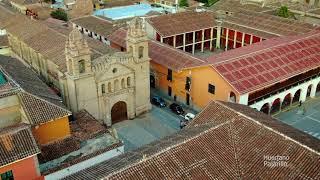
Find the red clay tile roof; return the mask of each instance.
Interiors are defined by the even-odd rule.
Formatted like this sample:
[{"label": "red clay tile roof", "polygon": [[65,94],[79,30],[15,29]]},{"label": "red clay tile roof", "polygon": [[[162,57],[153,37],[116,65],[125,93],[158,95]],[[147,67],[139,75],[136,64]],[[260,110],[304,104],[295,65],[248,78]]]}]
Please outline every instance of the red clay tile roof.
[{"label": "red clay tile roof", "polygon": [[0,47],[2,47],[9,46],[8,39],[6,35],[0,35]]},{"label": "red clay tile roof", "polygon": [[21,90],[17,93],[21,101],[23,107],[29,120],[32,125],[36,125],[50,121],[55,119],[60,118],[71,115],[71,113],[64,105],[61,98],[54,94],[45,83],[41,81],[35,73],[24,65],[17,59],[5,56],[0,56],[0,67],[7,74],[9,79],[14,81],[18,85]]},{"label": "red clay tile roof", "polygon": [[110,22],[104,19],[98,17],[92,16],[84,16],[86,17],[75,18],[77,19],[72,19],[71,22],[84,28],[88,29],[89,31],[97,33],[105,37],[109,36],[115,29],[116,27]]},{"label": "red clay tile roof", "polygon": [[[232,103],[212,102],[194,120],[194,124],[188,126],[176,134],[169,136],[133,151],[128,152],[124,154],[84,170],[78,172],[66,178],[67,179],[137,179],[286,179],[289,177],[292,179],[317,179],[320,174],[320,169],[319,162],[320,158],[319,147],[320,141],[287,125],[285,130],[279,131],[282,128],[272,129],[275,127],[282,127],[283,123],[268,116],[273,121],[261,123],[260,119],[253,118],[259,118],[262,113],[254,110],[247,106],[240,105],[250,116],[243,114],[243,110],[237,111],[238,107],[234,107]],[[264,166],[265,156],[278,156],[288,156],[287,166],[275,167]],[[286,135],[286,130],[290,132],[296,131],[299,135],[303,134],[305,142],[311,140],[317,145],[316,149],[312,149],[302,142],[293,139]],[[217,117],[214,115],[221,114]]]},{"label": "red clay tile roof", "polygon": [[[178,71],[189,68],[194,67],[202,66],[206,64],[205,61],[202,60],[196,57],[191,55],[191,54],[162,43],[153,40],[149,40],[149,56],[153,62],[163,65],[173,70]],[[127,31],[125,29],[121,28],[116,31],[109,36],[109,40],[113,43],[114,43],[122,47],[126,47],[126,42],[125,40],[127,35]]]},{"label": "red clay tile roof", "polygon": [[184,12],[160,16],[148,18],[146,19],[149,24],[161,35],[164,37],[169,36],[171,36],[177,34],[181,34],[186,32],[190,32],[199,30],[214,27],[215,25],[215,19],[213,13],[209,12],[202,12],[186,11],[188,12]]},{"label": "red clay tile roof", "polygon": [[236,12],[231,15],[226,17],[221,27],[228,27],[233,24],[233,29],[237,30],[265,38],[269,38],[273,36],[286,36],[302,34],[312,31],[316,27],[311,24],[302,22],[295,20],[283,18],[272,15],[250,11],[242,10],[243,11]]},{"label": "red clay tile roof", "polygon": [[207,61],[212,64],[215,69],[241,94],[252,92],[265,87],[270,86],[275,83],[283,81],[289,78],[313,69],[319,68],[320,64],[320,31],[315,31],[302,35],[276,38],[268,40],[248,46],[231,50],[221,54],[213,55],[207,58]]},{"label": "red clay tile roof", "polygon": [[36,154],[40,153],[40,151],[33,136],[31,131],[30,126],[29,126],[25,124],[17,124],[15,125],[0,129],[0,167],[19,160],[33,156],[37,155]]}]

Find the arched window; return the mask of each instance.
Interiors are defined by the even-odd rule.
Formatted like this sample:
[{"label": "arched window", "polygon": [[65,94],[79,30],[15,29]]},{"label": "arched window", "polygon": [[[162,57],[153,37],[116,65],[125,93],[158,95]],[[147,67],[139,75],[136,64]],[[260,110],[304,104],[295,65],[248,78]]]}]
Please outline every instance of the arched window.
[{"label": "arched window", "polygon": [[101,89],[101,90],[104,95],[105,91],[105,84],[102,84]]},{"label": "arched window", "polygon": [[236,102],[236,97],[235,93],[231,91],[229,97],[229,102]]},{"label": "arched window", "polygon": [[125,87],[125,80],[123,78],[121,81],[121,88],[124,89]]},{"label": "arched window", "polygon": [[127,87],[130,87],[131,85],[131,81],[130,77],[127,77]]},{"label": "arched window", "polygon": [[84,60],[80,60],[79,63],[79,73],[84,73],[85,71],[85,61]]},{"label": "arched window", "polygon": [[129,53],[133,52],[133,49],[131,45],[128,50],[128,52],[131,52]]},{"label": "arched window", "polygon": [[111,82],[109,82],[108,85],[108,91],[109,93],[112,92]]},{"label": "arched window", "polygon": [[139,47],[139,51],[138,55],[139,53],[139,58],[143,58],[143,54],[144,48],[145,47],[141,46]]},{"label": "arched window", "polygon": [[119,80],[118,79],[114,81],[114,89],[115,91],[119,90]]}]

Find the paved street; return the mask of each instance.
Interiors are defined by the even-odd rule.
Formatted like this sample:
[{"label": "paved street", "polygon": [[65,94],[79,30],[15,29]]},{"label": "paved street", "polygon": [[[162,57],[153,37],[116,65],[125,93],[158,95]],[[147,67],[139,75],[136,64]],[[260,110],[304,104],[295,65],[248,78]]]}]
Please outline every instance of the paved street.
[{"label": "paved street", "polygon": [[319,139],[320,139],[320,97],[319,97],[315,99],[311,99],[306,102],[300,107],[295,107],[286,112],[282,112],[275,116],[275,117],[288,124],[309,134]]},{"label": "paved street", "polygon": [[125,147],[125,151],[131,150],[141,146],[149,143],[155,140],[174,133],[180,130],[179,122],[180,122],[179,117],[171,112],[168,107],[161,108],[154,106],[151,111],[138,117],[133,120],[128,120],[117,123],[112,126],[117,130],[119,138],[124,141]]}]

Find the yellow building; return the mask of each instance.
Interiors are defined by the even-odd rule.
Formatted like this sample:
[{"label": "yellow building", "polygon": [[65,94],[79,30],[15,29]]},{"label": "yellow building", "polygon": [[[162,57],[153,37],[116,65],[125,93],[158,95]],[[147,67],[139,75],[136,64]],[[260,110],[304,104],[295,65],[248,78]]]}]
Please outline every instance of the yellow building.
[{"label": "yellow building", "polygon": [[[149,40],[149,55],[151,59],[150,64],[150,86],[161,91],[181,103],[183,103],[199,110],[206,106],[210,100],[235,101],[239,101],[239,94],[237,94],[233,87],[228,84],[219,74],[213,66],[207,62],[188,53],[165,44],[153,40]],[[126,32],[124,29],[119,29],[112,34],[109,38],[112,47],[117,48],[125,48],[126,46],[125,42]]]}]

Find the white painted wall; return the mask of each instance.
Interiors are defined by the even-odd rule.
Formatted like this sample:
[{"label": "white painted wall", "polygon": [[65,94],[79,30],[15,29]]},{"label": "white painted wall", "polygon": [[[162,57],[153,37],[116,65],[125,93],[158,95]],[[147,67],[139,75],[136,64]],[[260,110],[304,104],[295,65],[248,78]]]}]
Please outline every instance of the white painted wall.
[{"label": "white painted wall", "polygon": [[302,83],[296,86],[272,96],[261,101],[257,102],[254,104],[250,105],[250,107],[255,108],[258,110],[260,110],[264,104],[269,103],[269,108],[277,98],[280,98],[280,102],[282,103],[284,99],[287,94],[291,93],[292,98],[296,92],[297,91],[301,88],[300,101],[304,102],[306,100],[307,90],[310,85],[312,85],[312,87],[310,95],[311,97],[315,97],[315,94],[317,85],[320,81],[320,77],[318,77],[316,78],[311,80],[304,83]]},{"label": "white painted wall", "polygon": [[94,157],[76,164],[69,167],[55,172],[47,175],[45,177],[46,180],[54,180],[61,179],[65,177],[73,174],[79,171],[90,167],[107,160],[111,158],[119,155],[124,153],[124,146],[119,146],[121,147],[116,148]]}]

